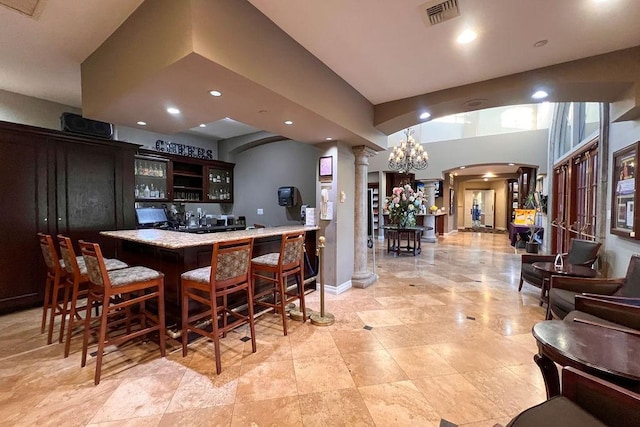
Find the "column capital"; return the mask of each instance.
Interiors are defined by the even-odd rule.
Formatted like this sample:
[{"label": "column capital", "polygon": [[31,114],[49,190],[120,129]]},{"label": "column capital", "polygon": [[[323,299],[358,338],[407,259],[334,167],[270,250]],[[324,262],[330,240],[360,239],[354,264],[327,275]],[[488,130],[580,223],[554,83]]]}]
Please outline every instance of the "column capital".
[{"label": "column capital", "polygon": [[368,147],[364,146],[356,146],[351,148],[355,155],[355,165],[369,165],[368,158],[376,155],[377,153],[376,151]]},{"label": "column capital", "polygon": [[366,146],[354,146],[356,147],[352,147],[352,150],[356,156],[360,156],[371,157],[375,156],[378,152]]}]

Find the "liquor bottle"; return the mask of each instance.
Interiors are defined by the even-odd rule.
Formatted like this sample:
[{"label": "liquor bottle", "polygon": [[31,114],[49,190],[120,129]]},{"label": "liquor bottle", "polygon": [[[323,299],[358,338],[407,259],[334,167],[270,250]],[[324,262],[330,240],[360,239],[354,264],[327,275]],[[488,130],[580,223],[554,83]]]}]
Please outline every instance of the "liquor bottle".
[{"label": "liquor bottle", "polygon": [[150,190],[148,184],[146,187],[145,185],[144,194],[144,198],[150,198]]}]

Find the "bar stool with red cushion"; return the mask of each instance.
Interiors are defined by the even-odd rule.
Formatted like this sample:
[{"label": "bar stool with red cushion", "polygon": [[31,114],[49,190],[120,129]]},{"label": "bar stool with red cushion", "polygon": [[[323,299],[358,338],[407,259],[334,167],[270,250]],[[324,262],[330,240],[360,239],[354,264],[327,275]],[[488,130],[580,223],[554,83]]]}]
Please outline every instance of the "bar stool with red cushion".
[{"label": "bar stool with red cushion", "polygon": [[[302,313],[306,313],[304,294],[303,265],[303,255],[305,231],[285,234],[282,237],[280,253],[270,253],[253,258],[251,264],[254,293],[254,304],[272,308],[281,314],[284,335],[287,335],[286,311],[286,304],[299,298]],[[296,293],[288,290],[288,277],[294,277],[296,281]],[[265,289],[258,291],[258,287],[263,287],[265,281],[268,285]],[[302,315],[304,322],[307,316]]]},{"label": "bar stool with red cushion", "polygon": [[[252,288],[250,284],[250,264],[253,245],[253,238],[248,238],[229,242],[219,242],[214,244],[211,262],[211,266],[188,271],[181,275],[182,319],[182,342],[183,356],[187,356],[188,332],[190,331],[211,339],[214,343],[217,374],[221,373],[220,346],[220,338],[226,336],[227,332],[243,324],[248,323],[251,331],[252,351],[256,352],[254,317],[252,298]],[[234,310],[228,304],[228,297],[239,292],[244,292],[247,303],[247,314]],[[199,302],[204,310],[189,315],[189,299]],[[212,326],[211,332],[204,329],[205,320],[211,320]],[[227,322],[229,316],[235,319],[232,323]]]},{"label": "bar stool with red cushion", "polygon": [[[48,331],[47,344],[51,344],[55,319],[56,316],[61,315],[61,329],[64,324],[66,314],[63,307],[65,297],[60,298],[60,292],[64,289],[65,293],[68,291],[63,280],[68,275],[64,267],[64,261],[59,258],[53,239],[50,235],[39,233],[37,235],[47,270],[45,285],[43,311],[41,323],[41,334],[45,331],[47,317],[49,317],[49,326]],[[62,329],[59,338],[59,342],[62,342]]]},{"label": "bar stool with red cushion", "polygon": [[[134,338],[158,331],[161,357],[165,357],[165,337],[164,274],[149,268],[139,266],[110,271],[106,269],[105,262],[99,245],[80,240],[79,244],[85,263],[90,282],[87,299],[87,307],[92,307],[94,303],[99,301],[102,305],[102,312],[99,323],[98,344],[94,382],[98,384],[100,380],[104,348],[111,345],[119,345]],[[91,310],[87,309],[85,315],[81,366],[85,367],[88,348],[88,341],[91,330]],[[107,332],[123,322],[121,314],[126,314],[126,332],[109,337]],[[157,315],[148,310],[145,303],[152,299],[157,299]],[[139,329],[131,330],[131,320],[137,320],[141,323]],[[138,310],[134,313],[132,309],[137,306]]]},{"label": "bar stool with red cushion", "polygon": [[[62,235],[57,236],[61,254],[64,262],[64,267],[67,274],[65,278],[66,286],[70,289],[71,295],[71,302],[70,307],[68,297],[63,304],[63,312],[69,313],[69,317],[65,342],[64,357],[68,357],[70,349],[71,337],[73,330],[75,320],[82,321],[81,312],[87,309],[86,305],[77,306],[79,300],[87,296],[89,280],[83,256],[76,256],[72,243],[70,238]],[[106,269],[110,271],[128,267],[128,264],[116,259],[109,259],[104,259]],[[61,334],[65,334],[62,330],[64,324],[61,327]],[[68,296],[68,291],[64,293]]]}]

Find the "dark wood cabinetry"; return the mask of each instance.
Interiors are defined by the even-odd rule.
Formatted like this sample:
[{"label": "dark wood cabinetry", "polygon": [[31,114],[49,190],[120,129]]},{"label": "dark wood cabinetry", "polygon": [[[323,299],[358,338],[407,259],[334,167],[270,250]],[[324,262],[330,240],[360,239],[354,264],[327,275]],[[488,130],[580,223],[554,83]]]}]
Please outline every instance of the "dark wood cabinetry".
[{"label": "dark wood cabinetry", "polygon": [[514,221],[515,217],[515,209],[520,208],[519,185],[517,179],[508,179],[507,182],[508,191],[507,192],[507,224]]},{"label": "dark wood cabinetry", "polygon": [[[158,185],[167,186],[163,197],[145,197],[147,186],[138,187],[136,200],[141,201],[160,200],[180,202],[200,202],[233,203],[233,172],[234,164],[215,160],[203,160],[181,156],[176,156],[149,150],[140,150],[140,154],[137,158],[136,165],[139,161],[143,165],[143,171],[150,167],[152,178],[140,178],[144,180],[158,180],[162,182]],[[161,177],[163,169],[166,170],[166,180]],[[167,164],[162,169],[161,165],[162,161]],[[140,187],[144,192],[140,194]]]},{"label": "dark wood cabinetry", "polygon": [[415,174],[410,173],[408,174],[400,173],[396,173],[386,172],[386,194],[387,196],[391,195],[394,187],[398,187],[403,186],[410,183],[412,186],[415,181]]},{"label": "dark wood cabinetry", "polygon": [[101,140],[70,135],[60,132],[4,122],[0,122],[0,196],[4,208],[0,223],[0,313],[40,304],[43,298],[44,280],[44,264],[36,236],[37,232],[68,235],[74,242],[81,238],[101,243],[107,256],[113,255],[113,242],[98,235],[99,231],[134,227],[133,160],[137,146],[110,140]]}]

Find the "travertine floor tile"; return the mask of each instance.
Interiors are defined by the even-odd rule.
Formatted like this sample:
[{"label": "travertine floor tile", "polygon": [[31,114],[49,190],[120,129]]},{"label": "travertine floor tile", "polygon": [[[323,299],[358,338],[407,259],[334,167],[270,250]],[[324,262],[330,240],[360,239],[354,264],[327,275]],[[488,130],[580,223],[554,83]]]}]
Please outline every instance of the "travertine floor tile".
[{"label": "travertine floor tile", "polygon": [[456,373],[455,369],[427,345],[411,347],[404,347],[389,349],[388,352],[403,370],[409,378],[417,378]]},{"label": "travertine floor tile", "polygon": [[238,381],[236,396],[236,402],[243,403],[261,400],[297,395],[296,382],[293,364],[291,360],[277,362],[267,362],[259,364],[244,364],[241,368],[241,375]]},{"label": "travertine floor tile", "polygon": [[508,368],[504,367],[499,369],[481,370],[463,373],[464,377],[500,408],[511,418],[525,409],[538,404],[545,400],[546,396],[546,392],[531,384],[518,376]]},{"label": "travertine floor tile", "polygon": [[165,412],[179,412],[191,409],[204,408],[215,406],[232,405],[235,401],[235,397],[238,384],[238,379],[240,375],[240,366],[236,366],[225,368],[218,376],[215,372],[207,375],[201,374],[196,371],[188,370],[185,372]]},{"label": "travertine floor tile", "polygon": [[393,315],[391,311],[387,310],[370,310],[368,311],[357,311],[358,315],[367,326],[378,327],[399,325],[403,322]]},{"label": "travertine floor tile", "polygon": [[302,418],[298,396],[291,396],[279,398],[252,402],[248,403],[240,403],[235,406],[231,426],[260,426],[264,425],[273,426],[297,426],[302,425]]},{"label": "travertine floor tile", "polygon": [[409,378],[386,350],[377,350],[379,351],[352,353],[343,354],[343,358],[356,385],[360,386],[377,384],[404,380]]},{"label": "travertine floor tile", "polygon": [[196,409],[180,412],[166,413],[159,422],[158,427],[172,427],[176,426],[187,427],[225,427],[231,424],[234,405],[227,405],[225,406],[219,406]]},{"label": "travertine floor tile", "polygon": [[382,349],[383,347],[372,332],[364,329],[349,331],[337,331],[331,332],[333,339],[341,354],[345,354],[357,352],[372,351]]},{"label": "travertine floor tile", "polygon": [[302,414],[303,426],[308,427],[341,426],[371,426],[375,425],[359,391],[354,388],[343,389],[302,395],[299,397]]},{"label": "travertine floor tile", "polygon": [[362,387],[358,388],[368,409],[376,425],[381,426],[401,425],[414,426],[439,426],[441,417],[434,410],[423,395],[410,380]]},{"label": "travertine floor tile", "polygon": [[295,372],[297,387],[297,391],[300,395],[309,393],[355,387],[355,384],[349,371],[342,357],[338,355],[331,355],[294,360]]},{"label": "travertine floor tile", "polygon": [[399,325],[397,326],[379,327],[371,329],[371,332],[386,349],[415,346],[426,344],[422,339],[420,334],[405,325]]},{"label": "travertine floor tile", "polygon": [[96,413],[90,422],[95,423],[107,421],[113,421],[164,414],[174,393],[177,388],[184,373],[180,372],[172,375],[141,377],[132,378],[123,380],[114,391],[106,402]]},{"label": "travertine floor tile", "polygon": [[441,417],[456,424],[461,424],[505,416],[507,415],[460,374],[447,375],[419,378],[412,381],[425,396],[429,402]]}]

